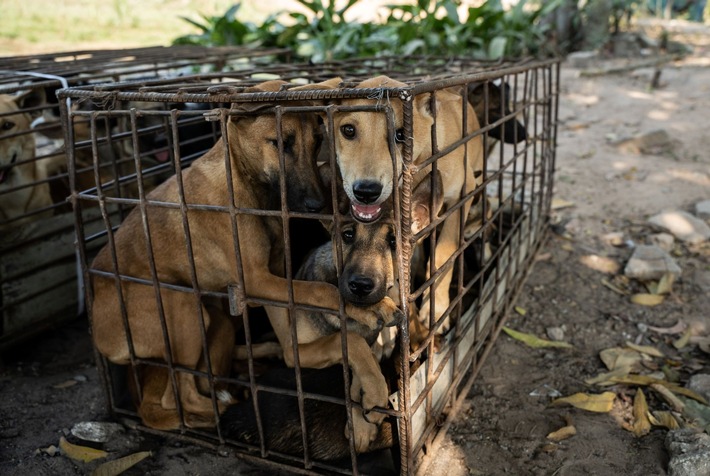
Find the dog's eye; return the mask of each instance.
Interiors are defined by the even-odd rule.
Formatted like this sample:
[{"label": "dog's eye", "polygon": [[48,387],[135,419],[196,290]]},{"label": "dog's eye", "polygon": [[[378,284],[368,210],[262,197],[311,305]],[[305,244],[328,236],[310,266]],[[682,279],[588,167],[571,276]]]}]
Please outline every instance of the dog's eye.
[{"label": "dog's eye", "polygon": [[346,124],[341,126],[340,129],[341,132],[344,137],[349,140],[353,140],[356,136],[356,127],[350,124]]},{"label": "dog's eye", "polygon": [[276,139],[267,139],[267,140],[271,145],[277,149],[278,149],[278,140]]},{"label": "dog's eye", "polygon": [[354,230],[350,228],[342,230],[341,236],[344,244],[349,244],[353,243],[355,234],[354,235]]},{"label": "dog's eye", "polygon": [[396,250],[396,248],[397,242],[396,237],[394,234],[390,233],[387,238],[388,240],[388,244],[392,251]]},{"label": "dog's eye", "polygon": [[402,128],[398,129],[397,129],[395,133],[395,141],[399,143],[403,143],[405,142],[405,138],[404,129]]},{"label": "dog's eye", "polygon": [[11,130],[15,125],[15,123],[11,121],[7,121],[3,123],[1,127],[2,130],[7,131]]}]

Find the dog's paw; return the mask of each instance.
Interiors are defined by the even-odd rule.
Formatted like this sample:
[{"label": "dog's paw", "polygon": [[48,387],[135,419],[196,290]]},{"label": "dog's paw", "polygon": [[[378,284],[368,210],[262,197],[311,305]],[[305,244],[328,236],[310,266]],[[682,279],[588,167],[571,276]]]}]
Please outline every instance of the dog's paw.
[{"label": "dog's paw", "polygon": [[395,302],[387,296],[378,303],[370,307],[378,316],[378,321],[385,327],[389,327],[397,325],[404,319],[404,314],[397,306]]},{"label": "dog's paw", "polygon": [[[353,408],[353,423],[354,445],[357,453],[363,453],[367,451],[370,445],[377,437],[379,429],[377,425],[369,422],[364,419],[361,410]],[[345,435],[348,440],[350,437],[350,433],[346,424],[345,431]]]}]

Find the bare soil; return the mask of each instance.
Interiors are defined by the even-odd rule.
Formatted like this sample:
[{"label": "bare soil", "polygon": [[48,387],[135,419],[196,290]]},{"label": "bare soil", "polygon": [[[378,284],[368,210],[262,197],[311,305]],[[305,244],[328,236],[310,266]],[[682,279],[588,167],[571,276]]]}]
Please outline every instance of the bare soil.
[{"label": "bare soil", "polygon": [[[609,415],[550,405],[553,395],[601,391],[583,381],[604,371],[598,351],[630,341],[659,346],[673,359],[693,364],[680,367],[681,382],[694,372],[710,373],[708,357],[694,347],[679,351],[668,345],[672,337],[652,334],[645,325],[670,326],[680,320],[710,329],[710,246],[675,245],[674,254],[683,272],[670,297],[657,307],[642,307],[601,284],[614,276],[588,267],[587,255],[607,257],[623,266],[633,249],[609,245],[600,237],[610,232],[623,232],[626,240],[642,245],[654,231],[645,223],[648,216],[667,209],[691,210],[695,203],[710,196],[710,137],[706,132],[710,102],[709,29],[705,28],[683,38],[697,47],[692,57],[663,67],[660,89],[649,89],[653,69],[634,70],[619,74],[586,77],[567,65],[562,71],[557,160],[556,196],[575,205],[556,211],[553,229],[516,304],[526,313],[510,315],[507,326],[543,337],[548,327],[563,326],[565,338],[575,349],[533,349],[501,334],[462,410],[426,472],[430,475],[581,475],[666,475],[668,456],[663,444],[666,430],[655,428],[642,439],[625,430]],[[0,372],[0,473],[8,475],[87,474],[96,466],[40,451],[58,443],[75,423],[107,419],[85,321],[80,321],[39,337],[4,355]],[[230,457],[222,457],[209,450],[125,430],[112,438],[105,449],[122,455],[149,449],[154,455],[124,474],[274,474]],[[674,140],[671,150],[653,156],[622,153],[611,141],[663,128]],[[572,420],[578,434],[559,443],[550,443],[545,436],[565,425],[565,415]],[[648,394],[650,407],[663,407],[656,395]],[[640,284],[631,282],[630,287],[641,290]]]}]

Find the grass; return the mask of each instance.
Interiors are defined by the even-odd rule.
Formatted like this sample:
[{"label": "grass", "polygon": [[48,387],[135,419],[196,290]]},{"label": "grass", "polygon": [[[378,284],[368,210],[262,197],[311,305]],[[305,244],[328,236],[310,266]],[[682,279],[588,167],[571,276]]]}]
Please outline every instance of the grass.
[{"label": "grass", "polygon": [[[194,19],[198,18],[198,13],[222,14],[235,0],[0,0],[0,56],[85,49],[123,48],[156,45],[169,45],[174,38],[196,31],[193,27],[179,17],[186,16]],[[245,2],[242,14],[249,20],[257,20],[265,16],[274,6],[260,6],[269,3],[283,5],[288,2]]]}]

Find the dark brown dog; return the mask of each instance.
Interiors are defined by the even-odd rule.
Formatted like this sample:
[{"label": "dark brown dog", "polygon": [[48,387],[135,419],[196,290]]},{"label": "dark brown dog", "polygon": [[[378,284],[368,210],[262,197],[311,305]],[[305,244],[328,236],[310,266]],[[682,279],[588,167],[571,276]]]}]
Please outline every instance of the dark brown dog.
[{"label": "dark brown dog", "polygon": [[[224,291],[229,284],[240,284],[247,297],[289,302],[289,282],[284,276],[283,226],[279,217],[239,213],[236,217],[244,281],[239,276],[231,220],[228,213],[141,205],[130,214],[113,237],[113,246],[104,247],[91,265],[93,290],[92,315],[93,338],[98,350],[111,361],[118,364],[130,364],[130,340],[135,354],[138,358],[163,360],[188,369],[206,369],[205,355],[209,352],[213,375],[228,375],[233,351],[234,337],[233,324],[218,313],[210,313],[196,293],[153,286],[116,278],[117,274],[189,287],[193,287],[192,264],[188,257],[183,212],[189,224],[189,235],[194,258],[195,278],[202,290]],[[317,116],[313,114],[285,114],[280,118],[282,141],[277,140],[276,115],[254,110],[270,106],[263,103],[249,103],[233,108],[239,116],[230,118],[224,139],[180,175],[186,203],[225,206],[230,205],[225,157],[228,153],[235,206],[241,209],[280,209],[280,154],[283,154],[288,208],[294,211],[318,212],[326,205],[315,161],[319,146]],[[179,399],[188,426],[212,426],[216,423],[213,400],[199,392],[194,373],[179,370],[176,376]],[[293,280],[293,296],[296,303],[338,311],[340,298],[337,287],[327,283]],[[346,315],[374,329],[395,321],[401,313],[391,299],[387,298],[366,308],[345,304]],[[169,383],[149,397],[144,394],[144,401],[160,401],[160,407],[171,414],[146,423],[157,428],[175,428],[179,426],[176,394]],[[266,312],[282,345],[291,341],[287,308],[270,307]],[[178,179],[176,175],[147,195],[149,200],[180,204]],[[246,92],[277,92],[286,85],[281,81],[269,81]],[[199,313],[203,319],[208,342],[203,343]],[[164,341],[161,316],[169,336],[169,343]],[[130,328],[130,339],[124,326],[124,311]],[[112,263],[114,248],[118,265],[116,270]],[[155,277],[151,270],[150,257],[155,261]],[[320,355],[320,348],[313,346],[311,353]],[[151,244],[145,238],[148,228]]]}]

